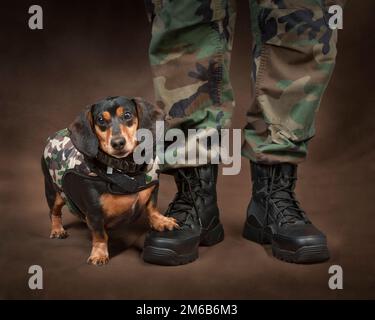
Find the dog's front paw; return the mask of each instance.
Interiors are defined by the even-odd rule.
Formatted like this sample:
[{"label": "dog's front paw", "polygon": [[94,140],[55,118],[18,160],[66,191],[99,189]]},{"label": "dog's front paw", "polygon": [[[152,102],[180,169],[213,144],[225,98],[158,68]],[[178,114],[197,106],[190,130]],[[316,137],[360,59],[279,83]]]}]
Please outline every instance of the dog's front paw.
[{"label": "dog's front paw", "polygon": [[108,255],[92,255],[88,258],[87,263],[90,264],[97,266],[102,266],[108,264],[109,260],[109,259]]},{"label": "dog's front paw", "polygon": [[50,238],[53,239],[64,239],[68,237],[68,235],[67,231],[63,228],[60,228],[56,229],[52,229],[50,234]]},{"label": "dog's front paw", "polygon": [[170,217],[166,217],[161,215],[157,218],[156,219],[152,219],[151,223],[151,227],[155,230],[161,232],[165,230],[171,230],[179,228],[179,226],[177,222],[174,218]]}]

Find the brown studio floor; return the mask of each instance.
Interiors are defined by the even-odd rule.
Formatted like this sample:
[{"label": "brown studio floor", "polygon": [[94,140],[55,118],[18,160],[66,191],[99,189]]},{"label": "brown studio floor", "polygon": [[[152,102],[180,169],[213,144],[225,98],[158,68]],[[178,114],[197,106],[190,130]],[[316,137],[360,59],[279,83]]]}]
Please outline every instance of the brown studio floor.
[{"label": "brown studio floor", "polygon": [[[146,264],[140,258],[145,228],[143,221],[116,232],[111,243],[111,258],[109,266],[97,268],[85,264],[90,250],[89,231],[68,212],[64,219],[71,237],[61,241],[49,239],[49,219],[43,192],[43,179],[38,165],[45,138],[58,129],[65,127],[84,106],[100,97],[115,94],[140,95],[152,100],[152,83],[147,60],[149,30],[141,2],[110,1],[104,5],[94,0],[89,8],[71,3],[68,25],[61,14],[61,4],[44,1],[46,31],[31,34],[23,25],[22,7],[7,1],[1,4],[11,12],[2,24],[13,25],[1,36],[8,45],[0,50],[0,102],[2,118],[0,129],[1,144],[0,171],[0,298],[48,299],[65,298],[179,299],[186,298],[253,298],[312,299],[375,298],[375,220],[373,200],[375,179],[374,100],[372,95],[374,64],[371,60],[375,52],[369,37],[366,41],[357,34],[371,34],[374,3],[369,0],[358,5],[348,4],[344,31],[340,32],[339,58],[336,71],[317,117],[317,134],[310,147],[309,161],[300,166],[298,196],[314,223],[327,233],[332,255],[330,262],[313,265],[296,265],[283,263],[272,257],[269,249],[244,240],[241,236],[246,207],[251,193],[248,162],[243,159],[241,175],[220,177],[218,185],[219,200],[226,236],[223,242],[212,248],[200,248],[200,259],[189,265],[177,267],[163,267]],[[237,103],[233,126],[239,129],[245,124],[244,114],[250,100],[249,63],[250,34],[248,29],[246,1],[239,1],[240,10],[233,56],[232,77]],[[328,288],[328,267],[333,264],[342,265],[344,272],[344,290],[334,292]],[[28,290],[28,267],[35,263],[44,268],[44,291]],[[174,192],[174,183],[169,177],[161,176],[160,208],[165,210]],[[94,21],[104,21],[99,27]]]}]

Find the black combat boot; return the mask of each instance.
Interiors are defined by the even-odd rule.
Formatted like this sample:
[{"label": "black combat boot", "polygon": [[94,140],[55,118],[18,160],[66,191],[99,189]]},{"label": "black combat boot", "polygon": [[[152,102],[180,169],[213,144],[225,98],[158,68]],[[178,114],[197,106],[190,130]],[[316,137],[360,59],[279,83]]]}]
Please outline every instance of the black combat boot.
[{"label": "black combat boot", "polygon": [[175,218],[179,225],[179,229],[160,232],[152,231],[147,234],[144,245],[143,258],[146,262],[162,265],[175,265],[186,264],[195,260],[198,258],[198,249],[199,245],[206,246],[211,246],[223,240],[224,236],[224,231],[219,219],[219,210],[217,204],[216,186],[218,169],[218,165],[208,165],[194,168],[182,168],[172,171],[177,185],[178,191],[173,201],[169,206],[166,215]]},{"label": "black combat boot", "polygon": [[329,259],[329,254],[327,243],[326,236],[311,223],[295,198],[294,190],[297,177],[297,166],[286,163],[275,165],[267,165],[251,163],[251,168],[253,184],[253,189],[252,198],[247,211],[247,218],[243,232],[243,236],[247,239],[262,244],[271,244],[273,255],[279,259],[289,262],[298,263],[311,263],[323,261]]}]

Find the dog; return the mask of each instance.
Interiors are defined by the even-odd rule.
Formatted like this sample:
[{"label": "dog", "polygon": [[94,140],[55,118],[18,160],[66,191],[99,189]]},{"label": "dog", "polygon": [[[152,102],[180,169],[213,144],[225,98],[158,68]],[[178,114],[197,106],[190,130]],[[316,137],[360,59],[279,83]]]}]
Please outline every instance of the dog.
[{"label": "dog", "polygon": [[176,220],[162,215],[157,208],[158,174],[158,168],[157,161],[140,165],[134,162],[133,153],[138,144],[136,133],[138,129],[143,128],[151,130],[155,134],[155,122],[162,119],[162,112],[155,106],[140,98],[130,98],[119,96],[104,99],[86,108],[81,113],[68,128],[61,130],[49,137],[42,158],[42,170],[44,174],[46,199],[50,209],[51,227],[50,239],[65,239],[68,235],[62,224],[62,208],[66,204],[70,211],[85,221],[92,234],[92,250],[87,262],[98,266],[107,264],[109,261],[107,229],[113,227],[120,222],[130,222],[139,217],[143,212],[147,214],[150,227],[158,231],[171,230],[178,227]]}]

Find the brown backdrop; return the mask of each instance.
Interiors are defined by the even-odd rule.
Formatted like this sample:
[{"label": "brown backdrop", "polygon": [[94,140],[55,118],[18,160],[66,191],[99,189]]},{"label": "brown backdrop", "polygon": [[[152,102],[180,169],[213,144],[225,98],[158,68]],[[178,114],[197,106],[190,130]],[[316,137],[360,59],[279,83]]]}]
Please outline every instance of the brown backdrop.
[{"label": "brown backdrop", "polygon": [[[310,266],[287,264],[273,258],[268,250],[242,239],[241,231],[251,190],[248,163],[244,160],[241,175],[220,177],[218,189],[226,237],[224,242],[212,248],[201,248],[199,260],[192,264],[179,267],[162,267],[145,264],[140,257],[144,227],[141,223],[116,233],[111,244],[111,260],[109,266],[97,268],[84,264],[90,250],[89,231],[70,214],[64,216],[71,237],[62,241],[49,240],[49,222],[39,162],[46,136],[66,126],[84,106],[104,96],[121,94],[141,96],[153,100],[153,90],[147,54],[150,32],[142,1],[38,1],[44,8],[45,27],[44,31],[30,31],[27,26],[29,1],[6,1],[0,3],[0,106],[1,110],[0,127],[1,150],[0,183],[0,298],[285,298],[375,298],[374,185],[375,180],[374,99],[374,22],[375,2],[371,0],[352,1],[346,6],[344,28],[340,33],[338,64],[317,119],[317,135],[311,144],[309,161],[300,166],[299,198],[314,222],[328,234],[332,257],[329,262]],[[239,13],[233,57],[232,77],[237,101],[233,127],[242,128],[245,120],[244,115],[250,99],[250,47],[249,14],[246,1],[239,1]],[[28,268],[32,263],[44,267],[44,290],[33,292],[27,288]],[[333,264],[342,265],[344,272],[344,291],[331,291],[328,287],[328,267]],[[174,185],[170,178],[163,176],[161,182],[160,207],[165,209],[174,192]]]}]

